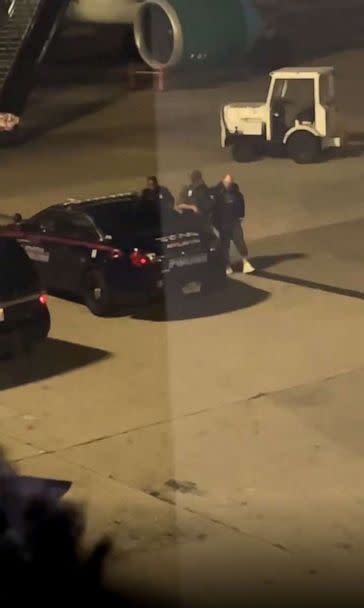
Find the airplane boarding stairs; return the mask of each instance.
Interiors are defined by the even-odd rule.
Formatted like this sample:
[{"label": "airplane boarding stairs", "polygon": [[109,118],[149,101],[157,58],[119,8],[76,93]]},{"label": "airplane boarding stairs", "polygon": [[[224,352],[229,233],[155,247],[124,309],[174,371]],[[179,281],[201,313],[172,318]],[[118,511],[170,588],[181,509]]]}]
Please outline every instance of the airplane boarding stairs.
[{"label": "airplane boarding stairs", "polygon": [[28,96],[36,80],[37,70],[60,23],[64,16],[69,0],[0,0],[0,112],[21,116],[26,106]]}]

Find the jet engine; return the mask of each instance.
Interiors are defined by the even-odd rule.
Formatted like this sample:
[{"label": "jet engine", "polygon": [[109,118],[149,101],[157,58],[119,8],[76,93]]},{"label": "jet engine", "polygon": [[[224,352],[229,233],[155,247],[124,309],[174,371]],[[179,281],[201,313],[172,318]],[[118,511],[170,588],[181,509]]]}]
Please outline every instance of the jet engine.
[{"label": "jet engine", "polygon": [[249,52],[263,32],[264,27],[253,0],[144,0],[138,9],[134,23],[134,32],[136,44],[143,60],[154,69],[172,68],[182,64],[215,64],[237,61]]}]

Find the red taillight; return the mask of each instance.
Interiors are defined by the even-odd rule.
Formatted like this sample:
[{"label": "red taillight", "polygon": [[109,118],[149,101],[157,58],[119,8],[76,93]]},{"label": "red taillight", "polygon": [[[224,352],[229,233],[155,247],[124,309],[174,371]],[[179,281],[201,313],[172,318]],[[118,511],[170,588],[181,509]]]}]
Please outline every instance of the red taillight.
[{"label": "red taillight", "polygon": [[137,250],[135,250],[129,255],[132,265],[138,268],[141,268],[147,265],[151,262],[150,258],[146,255]]},{"label": "red taillight", "polygon": [[44,305],[46,305],[48,301],[48,297],[47,294],[41,294],[39,297],[39,302]]}]

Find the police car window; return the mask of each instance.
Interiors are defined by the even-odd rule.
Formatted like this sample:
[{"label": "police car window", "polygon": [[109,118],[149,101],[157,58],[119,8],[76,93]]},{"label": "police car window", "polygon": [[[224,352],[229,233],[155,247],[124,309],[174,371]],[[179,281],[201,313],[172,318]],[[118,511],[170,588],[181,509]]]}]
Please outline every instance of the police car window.
[{"label": "police car window", "polygon": [[120,234],[153,234],[160,233],[166,223],[170,221],[171,217],[180,216],[177,213],[161,206],[157,203],[138,201],[117,201],[98,205],[90,208],[88,212],[92,217],[99,229],[105,234],[115,235]]},{"label": "police car window", "polygon": [[156,237],[166,233],[195,231],[198,232],[202,230],[202,221],[200,217],[195,214],[180,214],[175,211],[157,203],[144,202],[143,201],[121,201],[98,205],[96,205],[88,210],[88,214],[91,215],[95,223],[104,234],[109,234],[115,237],[122,237],[126,242],[136,236],[143,237]]},{"label": "police car window", "polygon": [[54,233],[56,228],[55,218],[51,217],[43,217],[36,225],[36,227],[40,229],[42,232],[49,233]]},{"label": "police car window", "polygon": [[98,236],[96,231],[92,223],[87,216],[80,213],[81,214],[72,214],[70,221],[69,229],[70,231],[69,235],[71,238],[83,240],[95,240]]},{"label": "police car window", "polygon": [[65,237],[80,240],[94,240],[98,238],[97,233],[92,223],[86,215],[75,213],[69,214],[64,212],[57,220],[57,233]]},{"label": "police car window", "polygon": [[29,230],[40,231],[48,233],[54,233],[56,225],[54,215],[53,213],[45,212],[41,212],[31,219],[32,220],[27,221],[25,228]]}]

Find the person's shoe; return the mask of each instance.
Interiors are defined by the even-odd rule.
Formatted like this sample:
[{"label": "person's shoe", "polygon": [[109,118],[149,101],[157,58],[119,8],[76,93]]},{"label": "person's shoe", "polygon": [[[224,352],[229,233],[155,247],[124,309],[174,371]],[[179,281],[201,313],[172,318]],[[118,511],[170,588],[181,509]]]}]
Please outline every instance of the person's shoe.
[{"label": "person's shoe", "polygon": [[234,271],[233,270],[231,266],[228,266],[226,269],[226,275],[228,276],[232,275]]},{"label": "person's shoe", "polygon": [[248,260],[245,260],[243,266],[243,273],[246,274],[252,273],[256,270],[255,269],[252,265]]}]

